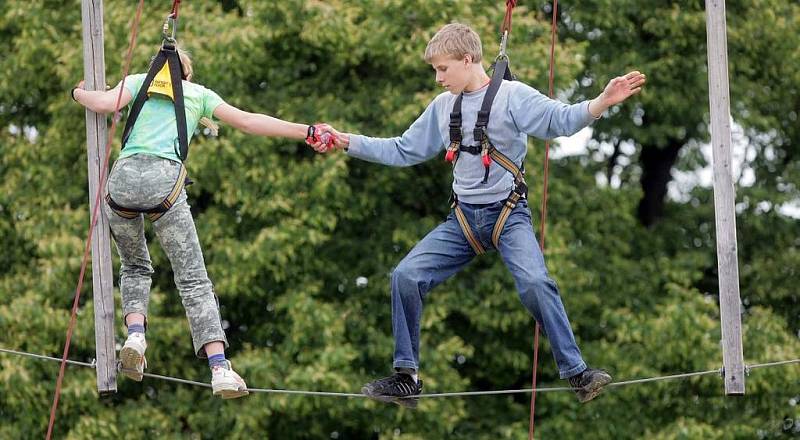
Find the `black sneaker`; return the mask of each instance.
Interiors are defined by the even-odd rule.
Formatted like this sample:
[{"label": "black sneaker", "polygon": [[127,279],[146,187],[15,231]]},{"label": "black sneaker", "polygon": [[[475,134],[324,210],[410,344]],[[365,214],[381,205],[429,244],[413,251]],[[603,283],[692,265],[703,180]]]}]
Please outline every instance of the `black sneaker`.
[{"label": "black sneaker", "polygon": [[411,375],[400,373],[395,373],[391,376],[376,380],[365,385],[361,390],[363,394],[378,401],[395,403],[402,406],[415,409],[418,403],[418,398],[413,398],[421,393],[423,384],[421,380],[415,382]]},{"label": "black sneaker", "polygon": [[609,384],[612,380],[610,374],[603,370],[588,368],[582,372],[567,379],[569,383],[576,393],[578,400],[582,403],[590,401],[599,395],[605,385]]}]

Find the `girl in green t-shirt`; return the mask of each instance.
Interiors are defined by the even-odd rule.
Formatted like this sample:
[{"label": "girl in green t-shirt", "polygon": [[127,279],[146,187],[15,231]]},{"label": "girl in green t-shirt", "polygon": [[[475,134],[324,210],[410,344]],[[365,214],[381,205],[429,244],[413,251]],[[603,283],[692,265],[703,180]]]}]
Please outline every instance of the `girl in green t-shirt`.
[{"label": "girl in green t-shirt", "polygon": [[[119,353],[124,374],[138,381],[142,379],[145,366],[145,332],[152,268],[144,231],[144,214],[140,212],[169,200],[171,205],[166,212],[146,214],[152,220],[156,235],[170,261],[174,274],[174,279],[189,321],[195,353],[199,358],[207,358],[211,369],[213,394],[225,398],[237,398],[248,394],[245,382],[232,368],[224,353],[228,343],[222,327],[218,302],[206,270],[201,249],[183,185],[185,170],[176,149],[178,141],[175,111],[171,100],[153,94],[144,104],[125,145],[108,178],[108,200],[115,209],[103,204],[121,260],[120,285],[124,320],[128,331],[128,339]],[[183,70],[182,81],[188,140],[200,122],[216,131],[213,117],[249,134],[297,139],[304,139],[314,130],[307,125],[289,122],[263,114],[246,112],[226,103],[212,90],[192,82],[192,63],[187,54],[178,48]],[[116,105],[122,82],[109,91],[89,91],[82,88],[82,82],[72,90],[73,99],[96,113],[111,113],[129,104],[142,86],[145,74],[127,76],[118,108]]]}]

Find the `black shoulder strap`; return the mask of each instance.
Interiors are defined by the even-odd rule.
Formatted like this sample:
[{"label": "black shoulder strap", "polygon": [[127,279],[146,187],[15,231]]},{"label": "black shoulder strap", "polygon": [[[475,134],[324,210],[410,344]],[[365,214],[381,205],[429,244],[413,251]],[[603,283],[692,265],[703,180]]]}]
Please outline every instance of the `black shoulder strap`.
[{"label": "black shoulder strap", "polygon": [[167,55],[174,97],[174,109],[176,117],[176,121],[178,138],[180,151],[179,156],[183,162],[188,158],[188,146],[186,116],[182,86],[182,67],[178,53],[173,46],[172,50],[161,48]]},{"label": "black shoulder strap", "polygon": [[178,53],[174,46],[164,45],[158,52],[139,90],[130,110],[123,133],[121,150],[125,148],[129,137],[141,110],[148,97],[147,92],[154,78],[164,65],[168,64],[174,99],[173,103],[175,111],[179,148],[179,156],[183,162],[188,156],[188,141],[182,82],[182,67]]},{"label": "black shoulder strap", "polygon": [[450,116],[449,130],[450,136],[450,140],[451,144],[455,142],[460,144],[462,140],[462,134],[461,130],[462,120],[462,116],[461,109],[462,105],[463,93],[459,94],[454,103]]},{"label": "black shoulder strap", "polygon": [[498,91],[504,79],[513,79],[509,68],[507,59],[497,60],[494,66],[494,70],[489,87],[484,97],[477,119],[473,134],[476,143],[480,144],[482,142],[485,130],[488,125],[492,105]]},{"label": "black shoulder strap", "polygon": [[133,127],[144,104],[148,98],[147,91],[154,78],[166,62],[166,57],[159,51],[152,63],[150,68],[141,86],[133,103],[127,119],[125,127],[123,131],[121,149],[124,149]]}]

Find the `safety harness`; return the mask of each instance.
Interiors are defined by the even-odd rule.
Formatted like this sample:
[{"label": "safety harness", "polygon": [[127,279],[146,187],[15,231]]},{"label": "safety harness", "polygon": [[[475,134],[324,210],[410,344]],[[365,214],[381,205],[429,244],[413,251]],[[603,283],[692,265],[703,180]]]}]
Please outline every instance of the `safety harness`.
[{"label": "safety harness", "polygon": [[[168,16],[163,28],[164,39],[161,48],[154,58],[142,84],[133,103],[123,132],[121,149],[125,149],[129,137],[140,113],[146,101],[153,95],[169,99],[173,102],[176,119],[178,143],[175,151],[183,163],[188,156],[188,140],[186,118],[182,85],[183,75],[183,69],[177,49],[175,37],[177,25],[177,6],[180,2],[176,0],[173,5],[173,10]],[[190,185],[192,181],[188,178],[185,166],[181,163],[179,175],[171,192],[161,203],[156,206],[144,209],[138,208],[123,207],[114,201],[108,192],[106,196],[106,201],[111,209],[121,217],[131,219],[143,213],[152,221],[157,220],[172,207],[186,185]],[[167,33],[172,23],[172,34]]]},{"label": "safety harness", "polygon": [[[487,183],[491,162],[495,162],[514,176],[514,186],[506,200],[503,208],[493,228],[492,241],[496,249],[499,245],[499,239],[509,215],[520,200],[527,197],[527,185],[524,178],[524,164],[518,166],[510,159],[496,148],[489,138],[487,128],[494,99],[504,79],[510,80],[514,79],[508,64],[508,59],[502,51],[494,65],[494,72],[482,103],[473,132],[473,136],[477,145],[467,146],[462,144],[462,119],[461,106],[463,98],[463,93],[456,98],[450,117],[449,129],[450,135],[450,143],[446,150],[446,161],[451,162],[455,172],[455,166],[459,153],[463,152],[474,155],[481,155],[485,171],[483,183]],[[487,251],[475,236],[462,210],[458,204],[457,194],[453,193],[452,198],[453,202],[451,206],[455,211],[456,217],[465,236],[476,254],[481,255]]]}]

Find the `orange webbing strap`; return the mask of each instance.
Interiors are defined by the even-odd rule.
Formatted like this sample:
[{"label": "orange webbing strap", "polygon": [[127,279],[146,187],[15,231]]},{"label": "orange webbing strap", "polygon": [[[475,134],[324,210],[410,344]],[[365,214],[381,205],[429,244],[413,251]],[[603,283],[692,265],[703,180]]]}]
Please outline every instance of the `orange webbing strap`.
[{"label": "orange webbing strap", "polygon": [[504,206],[494,226],[492,236],[492,241],[496,249],[499,249],[499,240],[507,220],[517,203],[521,197],[517,192],[512,192],[506,201]]},{"label": "orange webbing strap", "polygon": [[152,213],[148,214],[148,218],[153,222],[157,220],[167,212],[174,204],[180,195],[185,186],[187,174],[186,168],[181,164],[179,175],[172,191],[162,202],[160,206],[164,208],[164,212]]},{"label": "orange webbing strap", "polygon": [[113,202],[113,201],[108,193],[106,196],[106,201],[114,212],[121,217],[128,219],[132,219],[137,217],[141,212],[129,211],[124,208],[120,207],[111,207]]},{"label": "orange webbing strap", "polygon": [[146,209],[141,209],[127,208],[119,205],[111,198],[110,193],[106,193],[106,201],[111,209],[119,216],[128,219],[133,219],[143,213],[147,214],[148,218],[153,222],[157,220],[167,212],[174,204],[180,195],[185,186],[187,174],[186,168],[181,164],[180,172],[170,194],[158,205],[152,208]]},{"label": "orange webbing strap", "polygon": [[508,218],[518,202],[523,196],[524,192],[523,188],[527,188],[524,178],[524,172],[512,161],[506,156],[501,153],[494,147],[490,153],[491,158],[514,176],[514,189],[506,200],[505,204],[494,226],[492,236],[492,241],[496,249],[499,249],[499,239]]},{"label": "orange webbing strap", "polygon": [[481,243],[476,239],[470,226],[463,212],[456,202],[455,205],[455,214],[464,235],[476,254],[481,255],[485,253],[485,250]]},{"label": "orange webbing strap", "polygon": [[489,153],[490,157],[501,166],[514,176],[516,181],[518,175],[523,174],[518,166],[510,159],[499,151],[496,147],[492,147]]}]

